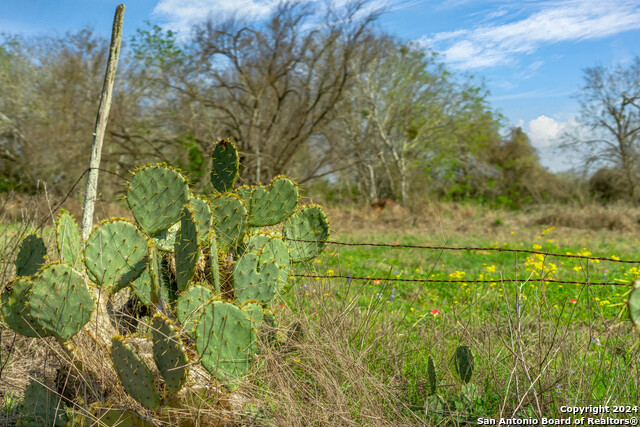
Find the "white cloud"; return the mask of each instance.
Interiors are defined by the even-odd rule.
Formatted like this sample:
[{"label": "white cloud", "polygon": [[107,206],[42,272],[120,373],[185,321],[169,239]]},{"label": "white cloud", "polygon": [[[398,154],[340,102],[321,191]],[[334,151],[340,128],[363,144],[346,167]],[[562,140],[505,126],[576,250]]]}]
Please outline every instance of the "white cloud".
[{"label": "white cloud", "polygon": [[[635,0],[563,0],[539,2],[538,9],[525,18],[511,22],[480,26],[470,30],[462,30],[437,34],[423,41],[429,43],[438,50],[443,51],[448,61],[458,68],[465,69],[483,68],[513,62],[515,55],[531,53],[542,46],[558,42],[601,38],[629,30],[640,29],[640,4]],[[509,20],[508,15],[495,15],[504,20]]]},{"label": "white cloud", "polygon": [[528,135],[533,146],[537,148],[544,148],[557,147],[562,141],[565,135],[569,134],[578,136],[583,139],[588,135],[589,131],[581,126],[573,116],[564,121],[542,115],[528,122]]},{"label": "white cloud", "polygon": [[185,36],[195,24],[199,24],[208,19],[219,22],[232,17],[236,17],[252,20],[262,19],[272,12],[278,4],[278,0],[160,0],[154,9],[153,14],[167,22],[167,27]]},{"label": "white cloud", "polygon": [[[194,25],[199,24],[209,19],[216,23],[222,22],[230,18],[235,18],[250,21],[259,21],[267,18],[280,4],[282,0],[160,0],[152,12],[154,16],[165,22],[166,27],[179,33],[181,37],[187,36]],[[373,0],[357,14],[361,16],[383,9],[388,10],[397,10],[412,6],[422,0]],[[350,0],[330,0],[331,5],[337,9],[346,7]],[[300,0],[304,3],[316,3],[320,5],[326,4],[324,0]]]}]

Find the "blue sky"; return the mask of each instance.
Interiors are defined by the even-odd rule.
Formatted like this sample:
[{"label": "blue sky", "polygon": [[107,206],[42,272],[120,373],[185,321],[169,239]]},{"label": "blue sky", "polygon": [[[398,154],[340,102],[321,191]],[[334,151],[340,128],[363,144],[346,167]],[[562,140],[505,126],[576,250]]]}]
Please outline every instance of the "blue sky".
[{"label": "blue sky", "polygon": [[[481,0],[374,0],[376,6],[384,6],[389,11],[378,20],[381,27],[407,41],[413,41],[439,52],[450,68],[483,79],[491,93],[490,103],[506,117],[506,126],[521,125],[541,154],[543,164],[555,171],[563,170],[574,164],[572,156],[553,149],[563,133],[576,127],[575,117],[579,111],[579,104],[573,97],[581,87],[584,68],[618,63],[629,64],[635,56],[640,56],[640,0],[541,0],[537,1]],[[0,0],[0,32],[28,34],[62,33],[91,26],[99,33],[109,36],[115,7],[121,2],[109,0]],[[133,0],[126,3],[124,39],[135,34],[135,29],[145,27],[145,21],[166,26],[186,35],[190,26],[207,18],[222,19],[232,14],[242,15],[251,20],[263,19],[274,7],[278,0]]]}]

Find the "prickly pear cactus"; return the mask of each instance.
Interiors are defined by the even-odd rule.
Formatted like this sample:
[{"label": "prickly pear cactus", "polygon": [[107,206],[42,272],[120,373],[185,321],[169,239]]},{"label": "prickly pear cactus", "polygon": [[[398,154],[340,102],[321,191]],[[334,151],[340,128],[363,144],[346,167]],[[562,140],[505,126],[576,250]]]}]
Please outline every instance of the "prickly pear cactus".
[{"label": "prickly pear cactus", "polygon": [[33,283],[28,299],[28,308],[30,316],[34,319],[41,328],[62,341],[66,341],[75,335],[89,320],[94,307],[93,299],[84,277],[78,272],[73,269],[70,265],[58,262],[53,262],[43,267],[33,279]]},{"label": "prickly pear cactus", "polygon": [[35,274],[40,267],[45,264],[47,251],[45,244],[41,237],[40,237],[35,234],[29,234],[22,242],[15,263],[17,276],[26,277]]},{"label": "prickly pear cactus", "polygon": [[234,143],[229,140],[219,139],[213,151],[212,158],[211,181],[214,188],[217,192],[222,193],[228,192],[232,190],[236,179],[238,175],[239,165],[239,158],[237,150]]},{"label": "prickly pear cactus", "polygon": [[114,337],[112,340],[111,357],[117,374],[125,390],[137,401],[144,407],[148,409],[156,409],[160,404],[160,397],[156,390],[152,374],[145,362],[141,360],[131,346],[121,337]]},{"label": "prickly pear cactus", "polygon": [[471,350],[468,346],[463,345],[458,347],[455,352],[454,357],[454,363],[456,371],[460,377],[462,381],[466,384],[470,381],[473,373],[474,365],[474,359],[473,354]]},{"label": "prickly pear cactus", "polygon": [[136,172],[133,178],[129,183],[126,196],[127,202],[135,219],[140,226],[148,235],[152,236],[170,228],[174,224],[180,220],[182,210],[184,205],[189,202],[189,190],[186,179],[178,172],[172,169],[158,165],[143,168]]},{"label": "prickly pear cactus", "polygon": [[434,362],[433,363],[433,358],[429,355],[427,369],[428,381],[429,389],[431,394],[436,394],[437,380]]},{"label": "prickly pear cactus", "polygon": [[[157,409],[166,394],[176,394],[207,373],[225,385],[235,387],[250,370],[258,350],[258,333],[273,334],[278,323],[269,307],[287,282],[292,263],[308,261],[319,255],[329,234],[328,220],[319,206],[299,207],[298,186],[288,178],[278,177],[268,186],[234,188],[239,166],[237,149],[230,140],[218,140],[213,151],[211,181],[215,192],[205,197],[192,195],[184,175],[165,165],[146,166],[137,170],[126,187],[126,200],[135,221],[113,218],[96,226],[83,246],[76,222],[68,213],[62,213],[57,221],[56,240],[60,261],[47,262],[45,242],[34,234],[23,241],[15,263],[19,277],[7,284],[0,296],[0,313],[9,327],[27,337],[55,337],[67,351],[74,351],[74,346],[66,342],[76,335],[86,333],[110,354],[112,371],[128,394],[146,409]],[[125,306],[131,310],[109,318],[109,310],[100,308],[105,300],[123,294],[131,299]],[[141,324],[149,329],[139,328],[139,335],[124,338],[115,329],[124,315],[137,317],[133,328],[124,330],[133,332]],[[112,414],[96,413],[115,418],[129,415],[117,409]],[[138,354],[139,349],[151,347],[152,354]],[[137,319],[149,315],[150,321],[138,323]],[[90,334],[97,328],[103,328],[99,334]],[[190,375],[191,369],[197,369],[197,375]]]},{"label": "prickly pear cactus", "polygon": [[76,222],[70,214],[63,210],[59,216],[56,225],[56,241],[60,260],[72,265],[75,269],[80,270],[82,267],[82,240],[80,230]]}]

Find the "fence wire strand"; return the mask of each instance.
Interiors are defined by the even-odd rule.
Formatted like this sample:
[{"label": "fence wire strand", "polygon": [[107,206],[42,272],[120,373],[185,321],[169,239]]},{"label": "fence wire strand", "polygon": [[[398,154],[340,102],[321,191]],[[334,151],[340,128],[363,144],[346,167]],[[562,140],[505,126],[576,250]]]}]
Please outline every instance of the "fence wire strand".
[{"label": "fence wire strand", "polygon": [[[640,264],[640,260],[628,260],[572,254],[563,254],[524,249],[485,247],[455,247],[424,245],[390,244],[381,243],[345,242],[330,240],[324,242],[329,245],[346,246],[359,246],[392,248],[449,251],[484,251],[522,253],[540,255],[547,257],[573,258],[631,264]],[[291,277],[323,279],[336,279],[359,280],[385,282],[430,283],[452,284],[475,283],[499,283],[505,279],[485,280],[411,279],[380,277],[341,275],[291,274]],[[535,277],[522,280],[526,282],[538,282],[564,284],[599,286],[615,286],[630,287],[633,283],[605,282],[577,281]],[[318,243],[314,240],[284,238],[284,240],[306,243]]]}]

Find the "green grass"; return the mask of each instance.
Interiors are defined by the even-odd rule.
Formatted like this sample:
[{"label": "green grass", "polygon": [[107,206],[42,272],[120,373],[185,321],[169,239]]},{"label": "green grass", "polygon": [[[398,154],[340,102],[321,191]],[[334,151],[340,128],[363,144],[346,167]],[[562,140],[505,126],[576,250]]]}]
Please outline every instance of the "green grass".
[{"label": "green grass", "polygon": [[[308,266],[299,267],[297,273],[325,276],[370,277],[366,280],[332,279],[299,279],[284,299],[291,310],[312,315],[358,311],[361,324],[353,332],[350,343],[356,351],[363,351],[368,369],[380,378],[387,378],[406,410],[423,415],[428,392],[426,385],[428,355],[434,356],[439,381],[438,392],[448,405],[442,416],[449,420],[493,416],[540,414],[547,416],[559,413],[560,405],[635,404],[640,400],[640,382],[638,378],[638,336],[627,319],[625,302],[630,287],[547,283],[540,280],[540,274],[557,280],[630,283],[640,275],[637,264],[555,257],[537,258],[531,254],[487,251],[446,251],[409,248],[329,245],[324,254]],[[414,232],[340,233],[334,238],[341,241],[383,243],[393,245],[437,245],[506,248],[640,260],[637,239],[620,238],[612,233],[579,233],[543,228],[536,230],[505,231],[495,236],[455,236],[448,241]],[[473,399],[463,398],[463,384],[455,374],[451,360],[457,345],[470,345],[477,357],[473,383],[479,395]],[[465,280],[462,284],[402,282],[395,279]],[[489,280],[493,283],[473,283],[474,280]]]}]

